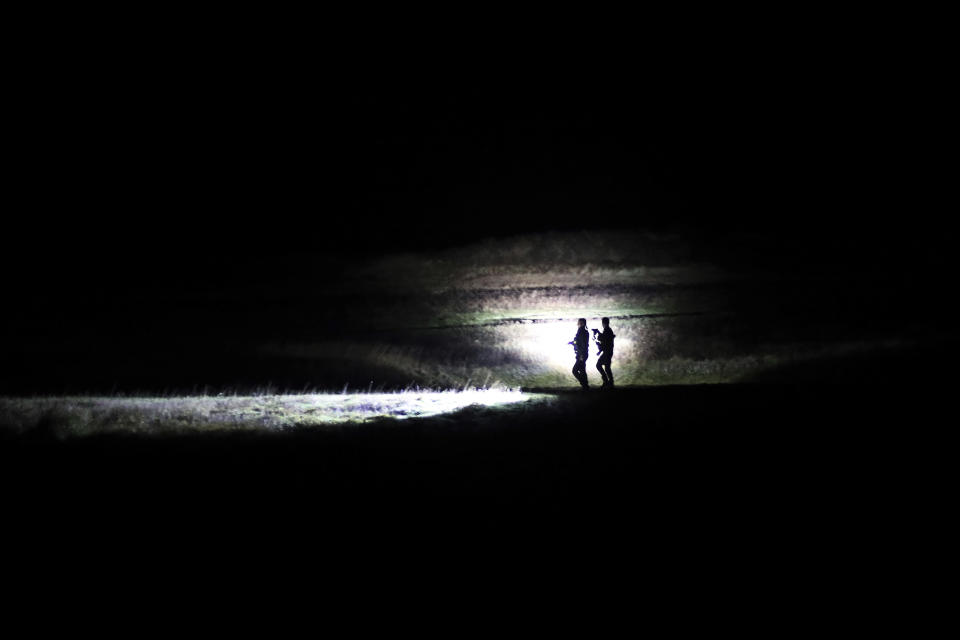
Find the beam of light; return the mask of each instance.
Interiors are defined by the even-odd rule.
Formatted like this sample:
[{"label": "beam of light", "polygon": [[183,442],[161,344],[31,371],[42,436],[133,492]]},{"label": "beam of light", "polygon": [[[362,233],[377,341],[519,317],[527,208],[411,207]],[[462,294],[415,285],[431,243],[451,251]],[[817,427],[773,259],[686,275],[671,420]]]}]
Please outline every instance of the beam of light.
[{"label": "beam of light", "polygon": [[392,393],[359,393],[237,396],[196,396],[155,398],[137,397],[68,397],[0,398],[0,409],[7,418],[4,427],[22,434],[41,428],[49,436],[61,438],[119,432],[153,435],[228,430],[260,430],[275,431],[291,428],[314,427],[342,423],[362,423],[373,419],[427,417],[455,412],[470,407],[498,407],[538,399],[538,395],[503,389],[478,389],[458,391],[414,390]]},{"label": "beam of light", "polygon": [[401,419],[411,417],[426,417],[453,412],[469,407],[493,407],[527,401],[531,396],[515,390],[477,390],[458,391],[407,391],[400,393],[355,394],[341,396],[319,395],[311,396],[309,401],[317,408],[329,415],[340,417],[352,414],[362,418],[389,417]]}]

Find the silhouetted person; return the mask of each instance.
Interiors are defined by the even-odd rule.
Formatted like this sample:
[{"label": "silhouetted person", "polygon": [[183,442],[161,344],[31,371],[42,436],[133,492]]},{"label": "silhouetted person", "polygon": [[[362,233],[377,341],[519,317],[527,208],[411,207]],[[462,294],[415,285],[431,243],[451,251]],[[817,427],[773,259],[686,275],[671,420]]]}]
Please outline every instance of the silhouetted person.
[{"label": "silhouetted person", "polygon": [[607,389],[612,389],[614,385],[613,375],[611,369],[611,364],[615,334],[611,330],[609,324],[609,318],[602,318],[603,332],[593,328],[594,337],[599,350],[598,355],[599,357],[596,366],[601,375],[603,382],[602,388]]},{"label": "silhouetted person", "polygon": [[586,321],[583,317],[578,320],[578,330],[574,340],[570,342],[574,347],[576,359],[572,372],[574,376],[585,390],[589,388],[585,365],[589,352],[589,334],[586,328]]}]

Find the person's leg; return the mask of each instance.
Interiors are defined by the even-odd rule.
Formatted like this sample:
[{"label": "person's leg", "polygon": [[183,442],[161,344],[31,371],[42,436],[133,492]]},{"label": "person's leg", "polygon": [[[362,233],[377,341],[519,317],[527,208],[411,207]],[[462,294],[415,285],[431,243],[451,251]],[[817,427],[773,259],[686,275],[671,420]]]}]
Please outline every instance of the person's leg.
[{"label": "person's leg", "polygon": [[603,381],[603,385],[605,386],[608,384],[608,380],[606,372],[604,370],[604,365],[605,363],[603,358],[597,361],[596,367],[600,374]]},{"label": "person's leg", "polygon": [[605,354],[597,361],[597,368],[600,373],[603,380],[603,386],[605,387],[612,386],[613,382],[612,376],[609,365],[610,361],[610,357]]},{"label": "person's leg", "polygon": [[575,364],[573,370],[573,374],[581,385],[582,387],[587,388],[588,386],[588,381],[585,370],[585,361],[578,359]]},{"label": "person's leg", "polygon": [[611,366],[612,355],[606,353],[602,359],[602,363],[604,367],[605,371],[604,380],[606,385],[612,387],[614,383]]}]

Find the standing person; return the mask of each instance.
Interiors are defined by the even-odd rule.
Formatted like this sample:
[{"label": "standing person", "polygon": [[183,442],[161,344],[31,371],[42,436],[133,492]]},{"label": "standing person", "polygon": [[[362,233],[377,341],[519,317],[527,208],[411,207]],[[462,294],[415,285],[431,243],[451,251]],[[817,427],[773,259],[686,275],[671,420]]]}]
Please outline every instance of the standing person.
[{"label": "standing person", "polygon": [[594,337],[599,350],[598,355],[599,357],[596,366],[601,375],[603,382],[602,389],[611,389],[615,386],[611,369],[611,364],[615,334],[611,330],[609,324],[609,317],[602,318],[603,332],[593,328]]},{"label": "standing person", "polygon": [[585,365],[589,354],[589,334],[586,328],[586,321],[583,317],[578,320],[578,330],[573,341],[569,342],[574,346],[576,360],[572,372],[585,391],[589,388]]}]

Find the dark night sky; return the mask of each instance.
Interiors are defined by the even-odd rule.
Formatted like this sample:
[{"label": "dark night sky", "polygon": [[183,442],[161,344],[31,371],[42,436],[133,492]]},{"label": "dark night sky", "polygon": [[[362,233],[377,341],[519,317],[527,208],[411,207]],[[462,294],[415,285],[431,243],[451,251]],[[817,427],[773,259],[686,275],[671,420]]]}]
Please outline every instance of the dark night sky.
[{"label": "dark night sky", "polygon": [[709,237],[742,230],[775,233],[800,255],[822,245],[834,252],[905,236],[884,217],[902,218],[904,206],[922,199],[916,160],[904,152],[910,134],[888,124],[898,105],[890,97],[890,78],[897,68],[814,59],[809,52],[719,60],[708,55],[652,72],[650,66],[517,68],[507,74],[450,66],[414,74],[407,68],[334,67],[274,59],[196,53],[125,58],[105,50],[102,64],[74,68],[64,60],[48,80],[54,96],[37,102],[21,169],[28,197],[17,238],[7,238],[8,257],[33,266],[20,274],[92,270],[91,277],[162,277],[167,271],[198,269],[221,256],[281,256],[292,251],[360,257],[389,250],[430,248],[529,231],[599,227],[683,230]]}]

